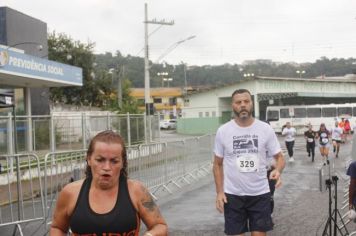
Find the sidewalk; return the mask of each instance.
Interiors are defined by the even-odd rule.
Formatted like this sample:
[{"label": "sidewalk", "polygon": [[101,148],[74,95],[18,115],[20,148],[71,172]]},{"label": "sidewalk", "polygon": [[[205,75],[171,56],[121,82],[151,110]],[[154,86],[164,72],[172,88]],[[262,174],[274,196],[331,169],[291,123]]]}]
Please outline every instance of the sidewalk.
[{"label": "sidewalk", "polygon": [[[295,154],[295,162],[287,164],[282,176],[283,186],[275,192],[275,208],[273,216],[275,225],[274,230],[267,234],[271,236],[281,236],[322,235],[328,216],[328,191],[319,192],[319,169],[322,164],[320,154],[318,148],[316,148],[316,160],[313,164],[310,158],[308,158],[303,137],[298,137],[296,141]],[[167,220],[171,236],[196,235],[223,235],[224,223],[223,215],[218,213],[215,207],[215,188],[213,176],[209,176],[180,193],[176,193],[169,197],[158,201],[162,213]],[[347,184],[343,178],[347,179],[345,175],[346,171],[346,162],[349,158],[351,147],[351,142],[342,145],[338,159],[331,159],[335,161],[335,169],[339,178],[338,185],[338,205],[340,210],[342,201],[344,200],[342,191]],[[349,233],[356,230],[356,224],[352,223],[347,225]],[[284,144],[281,139],[281,145],[284,149]]]}]

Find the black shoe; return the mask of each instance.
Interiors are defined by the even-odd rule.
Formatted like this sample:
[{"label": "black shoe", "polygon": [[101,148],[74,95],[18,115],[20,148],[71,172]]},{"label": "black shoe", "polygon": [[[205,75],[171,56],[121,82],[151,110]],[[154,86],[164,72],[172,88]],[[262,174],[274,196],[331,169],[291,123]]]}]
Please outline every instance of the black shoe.
[{"label": "black shoe", "polygon": [[310,157],[310,153],[308,153],[308,157]]},{"label": "black shoe", "polygon": [[338,155],[336,155],[336,158],[338,158]]}]

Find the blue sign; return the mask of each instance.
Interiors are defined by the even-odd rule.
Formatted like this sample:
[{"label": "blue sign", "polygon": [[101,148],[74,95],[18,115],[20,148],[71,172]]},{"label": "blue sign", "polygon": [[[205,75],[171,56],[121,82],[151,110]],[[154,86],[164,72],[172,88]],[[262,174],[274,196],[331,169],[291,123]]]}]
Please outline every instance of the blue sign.
[{"label": "blue sign", "polygon": [[83,86],[82,77],[82,68],[77,67],[64,64],[29,55],[13,51],[0,48],[0,72],[25,77],[37,79],[51,82],[63,83],[63,86]]}]

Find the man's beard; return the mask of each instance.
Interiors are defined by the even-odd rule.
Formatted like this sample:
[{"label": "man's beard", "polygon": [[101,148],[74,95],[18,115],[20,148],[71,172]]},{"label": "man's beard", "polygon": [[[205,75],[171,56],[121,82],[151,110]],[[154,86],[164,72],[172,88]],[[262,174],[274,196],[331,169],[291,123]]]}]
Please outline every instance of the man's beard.
[{"label": "man's beard", "polygon": [[[248,111],[247,109],[245,109],[241,110],[240,112],[238,112],[234,110],[234,114],[237,115],[235,116],[241,119],[247,119],[251,117],[252,113],[252,111]],[[246,112],[248,114],[241,115],[242,112]]]}]

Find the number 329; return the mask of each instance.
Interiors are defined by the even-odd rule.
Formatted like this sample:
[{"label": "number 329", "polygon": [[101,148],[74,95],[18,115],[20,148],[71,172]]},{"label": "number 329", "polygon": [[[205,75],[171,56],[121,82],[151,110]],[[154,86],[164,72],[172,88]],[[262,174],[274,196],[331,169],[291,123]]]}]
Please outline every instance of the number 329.
[{"label": "number 329", "polygon": [[240,161],[240,167],[254,167],[254,161]]}]

